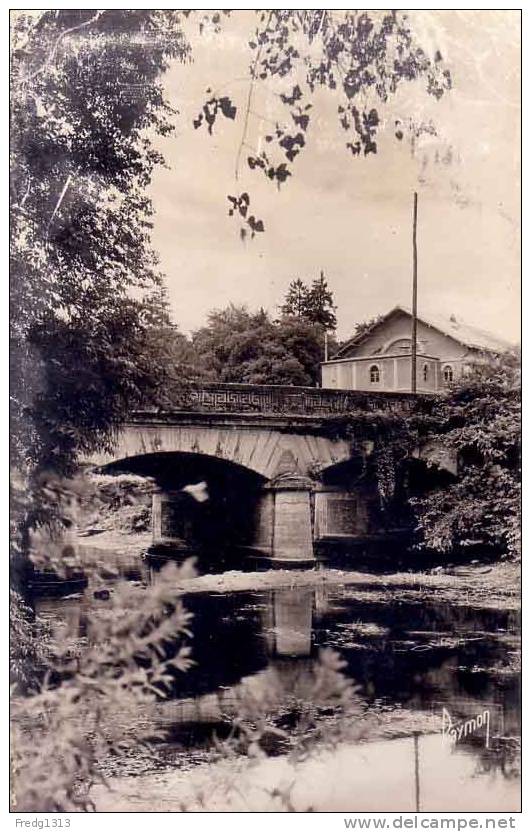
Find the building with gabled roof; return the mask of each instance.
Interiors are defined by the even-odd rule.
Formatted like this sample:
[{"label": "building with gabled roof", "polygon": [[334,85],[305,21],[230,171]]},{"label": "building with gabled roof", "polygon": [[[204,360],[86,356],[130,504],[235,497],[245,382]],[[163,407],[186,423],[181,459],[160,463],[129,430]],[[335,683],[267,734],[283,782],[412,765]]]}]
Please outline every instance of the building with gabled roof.
[{"label": "building with gabled roof", "polygon": [[[410,309],[396,305],[392,310],[345,343],[332,358],[322,364],[322,386],[326,388],[373,391],[407,391],[411,389],[411,338],[412,316]],[[488,332],[460,321],[454,315],[447,317],[421,314],[417,318],[417,392],[436,392],[465,373],[469,367],[512,349],[513,345]]]}]

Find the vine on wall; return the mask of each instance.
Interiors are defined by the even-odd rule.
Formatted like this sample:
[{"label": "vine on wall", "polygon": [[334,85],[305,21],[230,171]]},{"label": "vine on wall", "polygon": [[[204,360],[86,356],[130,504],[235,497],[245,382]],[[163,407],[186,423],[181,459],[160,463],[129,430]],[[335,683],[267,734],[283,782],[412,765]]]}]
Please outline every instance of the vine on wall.
[{"label": "vine on wall", "polygon": [[[443,395],[431,398],[418,397],[407,413],[359,410],[326,421],[323,430],[329,438],[350,438],[354,449],[367,440],[373,441],[372,468],[384,510],[388,510],[397,499],[405,500],[412,519],[415,547],[422,549],[447,553],[480,547],[515,559],[520,554],[520,366],[518,354],[508,353],[474,368]],[[442,447],[457,457],[458,469],[455,476],[430,477],[430,469],[437,471],[436,461],[426,462],[425,486],[413,494],[407,484],[407,472],[422,446]]]}]

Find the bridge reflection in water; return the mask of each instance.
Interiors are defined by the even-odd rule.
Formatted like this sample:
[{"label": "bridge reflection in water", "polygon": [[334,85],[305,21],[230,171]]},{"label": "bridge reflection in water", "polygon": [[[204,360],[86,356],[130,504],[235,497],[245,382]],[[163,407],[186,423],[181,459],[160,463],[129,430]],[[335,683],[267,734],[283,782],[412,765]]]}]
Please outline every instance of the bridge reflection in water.
[{"label": "bridge reflection in water", "polygon": [[309,656],[311,652],[312,618],[314,603],[314,590],[306,588],[297,588],[293,589],[280,589],[272,591],[269,597],[269,602],[265,607],[263,615],[263,628],[265,640],[270,656]]},{"label": "bridge reflection in water", "polygon": [[[287,680],[284,696],[294,694],[293,679],[299,679],[299,692],[310,687],[321,647],[333,647],[346,662],[343,673],[357,685],[357,702],[394,702],[410,709],[430,712],[435,703],[440,715],[440,704],[444,702],[456,717],[466,716],[470,707],[480,711],[486,701],[502,709],[504,732],[514,734],[518,732],[518,682],[516,673],[498,674],[497,669],[508,662],[510,647],[514,646],[518,625],[516,614],[492,610],[471,610],[442,603],[420,603],[369,598],[365,592],[351,599],[346,588],[292,589],[285,588],[259,593],[239,593],[227,595],[187,596],[185,603],[194,613],[194,635],[193,650],[198,666],[180,679],[174,695],[181,696],[185,685],[194,698],[184,705],[195,709],[200,719],[205,700],[192,694],[207,692],[210,705],[221,697],[224,705],[215,709],[218,714],[230,712],[231,697],[236,704],[241,689],[262,686],[272,679]],[[162,709],[175,714],[184,702],[163,703]]]},{"label": "bridge reflection in water", "polygon": [[[239,643],[242,676],[236,683],[223,685],[208,694],[161,704],[156,718],[175,730],[176,725],[189,726],[191,739],[198,724],[217,726],[241,714],[248,701],[259,703],[274,724],[280,712],[284,724],[291,724],[292,715],[311,708],[318,726],[320,718],[316,688],[320,647],[335,646],[346,661],[345,674],[359,687],[347,712],[332,755],[317,748],[314,762],[299,774],[301,811],[310,798],[320,800],[322,810],[449,810],[517,810],[519,805],[518,764],[510,738],[518,735],[518,675],[499,677],[495,668],[507,661],[508,634],[517,632],[517,620],[505,612],[468,610],[444,605],[348,600],[348,591],[298,588],[229,598],[211,597],[208,602],[216,610],[226,610],[222,620],[240,618]],[[443,702],[457,721],[489,708],[498,710],[496,734],[503,736],[486,749],[483,736],[473,737],[455,749],[440,739],[440,706]],[[375,713],[382,714],[391,737],[393,711],[410,715],[398,733],[411,735],[406,739],[376,741],[383,733],[374,735]],[[249,647],[262,668],[245,669],[245,626],[250,624]],[[287,778],[286,762],[279,762],[271,789]],[[256,811],[263,805],[263,796],[256,794],[250,803]],[[262,654],[253,639],[259,628]],[[269,778],[275,770],[269,766],[263,776]],[[249,783],[249,795],[257,785]]]},{"label": "bridge reflection in water", "polygon": [[[166,732],[180,755],[210,743],[213,731],[223,732],[249,703],[258,703],[270,723],[294,727],[300,711],[311,707],[317,728],[328,711],[319,711],[315,687],[320,648],[334,647],[345,661],[344,674],[357,686],[351,710],[347,710],[333,753],[316,747],[313,761],[297,780],[307,785],[299,795],[300,810],[317,798],[323,810],[415,810],[417,793],[421,810],[465,810],[516,811],[518,807],[519,772],[513,739],[519,735],[519,685],[517,672],[511,669],[510,656],[515,647],[519,625],[516,615],[505,611],[468,609],[464,606],[383,598],[344,587],[311,589],[285,588],[265,592],[221,594],[196,594],[185,597],[185,606],[194,613],[192,651],[197,665],[185,674],[177,674],[171,701],[161,701],[137,716],[144,725],[147,719]],[[490,748],[485,747],[484,736],[470,737],[455,750],[441,742],[440,725],[441,702],[457,721],[490,708],[499,712]],[[69,617],[71,634],[83,635],[86,606],[106,605],[87,596],[80,601],[40,601],[39,614]],[[285,779],[290,765],[282,755],[263,775]],[[394,718],[404,720],[401,730],[410,737],[384,742],[380,738],[392,730]],[[264,797],[251,782],[247,793],[256,810]],[[428,729],[434,733],[414,739],[414,731]],[[322,730],[326,738],[331,723],[325,722]]]}]

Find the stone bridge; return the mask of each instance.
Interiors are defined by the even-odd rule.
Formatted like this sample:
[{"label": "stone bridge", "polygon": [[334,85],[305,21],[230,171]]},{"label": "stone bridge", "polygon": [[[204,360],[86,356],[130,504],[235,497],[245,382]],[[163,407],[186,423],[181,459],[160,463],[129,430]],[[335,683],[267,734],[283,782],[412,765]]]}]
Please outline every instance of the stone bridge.
[{"label": "stone bridge", "polygon": [[[90,458],[91,465],[109,470],[126,470],[152,476],[158,485],[153,495],[153,530],[155,543],[180,544],[194,537],[194,528],[204,534],[206,517],[221,539],[234,531],[234,542],[262,556],[285,562],[311,561],[314,557],[314,541],[338,537],[361,538],[377,531],[377,494],[363,475],[372,444],[361,441],[356,445],[343,438],[333,438],[323,429],[329,419],[359,410],[409,411],[415,399],[411,394],[375,393],[308,388],[233,384],[208,384],[185,386],[173,394],[171,409],[135,412],[118,433],[112,454],[103,453]],[[205,480],[211,499],[208,511],[201,509],[182,487]]]}]

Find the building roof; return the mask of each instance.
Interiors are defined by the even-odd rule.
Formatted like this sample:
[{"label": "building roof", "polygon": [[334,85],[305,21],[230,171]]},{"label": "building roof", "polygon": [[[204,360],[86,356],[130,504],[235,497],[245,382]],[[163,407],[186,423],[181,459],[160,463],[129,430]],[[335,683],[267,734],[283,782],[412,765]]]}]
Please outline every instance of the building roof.
[{"label": "building roof", "polygon": [[[501,353],[514,348],[514,345],[489,332],[462,322],[454,316],[447,318],[441,315],[428,314],[418,315],[418,320],[470,348],[497,353]],[[397,305],[381,318],[361,333],[353,337],[340,348],[334,357],[339,357],[352,347],[362,343],[370,333],[382,325],[390,318],[400,312],[412,316],[411,310],[403,306]]]}]

